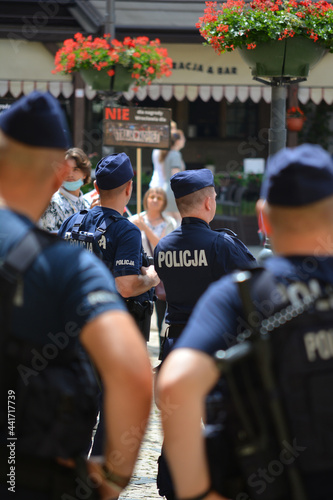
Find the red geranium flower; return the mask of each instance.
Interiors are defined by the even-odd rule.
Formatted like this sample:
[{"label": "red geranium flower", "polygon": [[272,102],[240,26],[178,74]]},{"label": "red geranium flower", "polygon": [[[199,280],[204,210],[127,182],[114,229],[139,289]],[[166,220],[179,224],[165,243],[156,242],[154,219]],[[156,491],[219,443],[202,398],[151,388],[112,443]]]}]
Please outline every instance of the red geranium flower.
[{"label": "red geranium flower", "polygon": [[65,40],[62,47],[57,52],[55,58],[55,68],[52,73],[57,73],[68,74],[81,69],[94,68],[98,70],[105,68],[109,68],[108,73],[111,77],[114,73],[114,65],[119,64],[126,68],[132,75],[134,83],[137,87],[151,84],[154,79],[164,76],[171,76],[172,64],[172,60],[168,55],[167,49],[160,46],[160,41],[157,39],[151,41],[146,37],[131,38],[126,36],[123,42],[116,39],[110,40],[110,35],[105,35],[101,38],[97,37],[93,39],[92,36],[85,37],[80,33],[76,33],[73,39]]},{"label": "red geranium flower", "polygon": [[196,26],[208,44],[212,45],[216,52],[221,53],[244,47],[251,49],[259,43],[282,39],[297,36],[302,36],[322,45],[333,53],[333,4],[323,0],[315,2],[311,0],[252,0],[248,3],[244,0],[227,0],[218,7],[217,2],[207,1],[204,16],[200,17]]}]

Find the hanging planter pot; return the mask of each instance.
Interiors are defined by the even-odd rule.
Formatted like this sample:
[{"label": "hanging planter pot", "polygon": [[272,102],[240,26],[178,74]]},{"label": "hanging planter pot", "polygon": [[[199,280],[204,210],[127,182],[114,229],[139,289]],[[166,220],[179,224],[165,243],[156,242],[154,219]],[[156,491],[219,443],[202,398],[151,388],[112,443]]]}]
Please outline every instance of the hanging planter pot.
[{"label": "hanging planter pot", "polygon": [[286,119],[287,129],[290,131],[294,131],[298,132],[302,130],[304,122],[304,118],[300,117],[290,117]]},{"label": "hanging planter pot", "polygon": [[307,77],[310,70],[320,61],[327,51],[325,47],[307,38],[300,36],[295,36],[275,41],[271,41],[264,43],[258,43],[254,49],[240,48],[238,49],[242,58],[249,66],[254,77]]},{"label": "hanging planter pot", "polygon": [[113,91],[117,92],[128,91],[129,88],[133,81],[131,73],[128,69],[123,66],[119,65],[115,65],[114,69],[116,73],[112,76],[109,76],[108,71],[113,68],[106,68],[99,70],[93,68],[83,69],[80,70],[80,73],[85,83],[91,86],[93,90]]}]

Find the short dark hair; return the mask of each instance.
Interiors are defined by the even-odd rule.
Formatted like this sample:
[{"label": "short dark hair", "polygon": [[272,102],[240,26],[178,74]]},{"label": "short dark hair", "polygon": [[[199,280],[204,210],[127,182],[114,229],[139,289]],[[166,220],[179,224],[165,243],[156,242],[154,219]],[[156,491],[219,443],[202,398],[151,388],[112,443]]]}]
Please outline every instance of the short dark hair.
[{"label": "short dark hair", "polygon": [[84,184],[88,184],[91,180],[91,163],[88,157],[82,149],[74,147],[66,151],[65,158],[67,160],[72,159],[74,160],[77,166],[84,174],[85,175],[84,180]]}]

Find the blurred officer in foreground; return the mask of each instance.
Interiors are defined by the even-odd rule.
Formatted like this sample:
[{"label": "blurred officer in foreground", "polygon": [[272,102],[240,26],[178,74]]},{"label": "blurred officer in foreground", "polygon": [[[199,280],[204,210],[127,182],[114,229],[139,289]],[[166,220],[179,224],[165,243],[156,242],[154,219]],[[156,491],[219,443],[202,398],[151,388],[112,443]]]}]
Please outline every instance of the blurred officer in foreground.
[{"label": "blurred officer in foreground", "polygon": [[[1,238],[0,243],[0,318],[1,322],[0,405],[1,446],[0,499],[14,498],[21,500],[107,499],[116,498],[129,481],[137,456],[140,440],[136,433],[136,445],[129,447],[123,436],[129,436],[132,428],[144,430],[151,403],[151,368],[142,337],[117,293],[112,275],[105,272],[105,266],[94,255],[69,245],[55,236],[38,229],[35,224],[68,174],[65,152],[69,145],[66,120],[58,103],[50,94],[35,91],[14,104],[0,116],[0,195],[5,204],[0,211]],[[104,383],[107,436],[104,455],[97,463],[87,462],[84,456],[89,445],[97,414],[97,385],[91,359]]]},{"label": "blurred officer in foreground", "polygon": [[214,231],[210,229],[209,224],[214,218],[216,210],[216,196],[213,173],[208,169],[182,171],[171,177],[171,185],[176,201],[177,206],[182,218],[181,226],[160,240],[155,249],[154,256],[155,269],[165,286],[167,304],[166,323],[170,325],[167,331],[167,336],[163,349],[163,357],[165,357],[185,326],[195,305],[199,298],[211,283],[232,270],[249,266],[256,260],[243,243],[238,239],[232,231],[225,229]]},{"label": "blurred officer in foreground", "polygon": [[[163,361],[183,330],[197,301],[211,283],[232,270],[251,266],[255,259],[243,243],[229,230],[214,231],[210,229],[209,224],[215,216],[216,208],[216,196],[213,173],[208,169],[182,171],[171,177],[171,187],[175,196],[177,206],[182,218],[181,226],[160,240],[155,248],[154,255],[155,268],[165,287],[167,305],[166,322],[168,326],[161,355]],[[172,500],[174,497],[163,453],[160,458],[157,484],[161,496],[166,496],[168,500]],[[207,333],[203,329],[202,336]]]},{"label": "blurred officer in foreground", "polygon": [[[162,410],[166,453],[176,488],[177,498],[189,500],[217,500],[221,498],[287,500],[328,500],[333,498],[333,443],[332,439],[333,377],[332,323],[333,319],[333,164],[330,155],[319,146],[305,144],[294,149],[284,149],[270,159],[262,188],[261,198],[266,200],[264,208],[259,204],[275,255],[265,261],[265,268],[231,275],[223,278],[209,288],[197,305],[186,328],[174,349],[163,364],[158,381],[158,403]],[[212,390],[219,380],[220,407],[214,409],[218,441],[208,466],[206,446],[201,427],[201,418],[205,413],[206,396],[212,403]],[[206,430],[212,422],[207,405]],[[218,464],[217,475],[213,465]]]},{"label": "blurred officer in foreground", "polygon": [[124,153],[110,155],[101,159],[97,165],[95,171],[96,179],[94,183],[96,189],[100,196],[100,206],[96,206],[88,211],[83,211],[68,218],[62,225],[58,233],[62,237],[69,241],[71,245],[85,247],[88,251],[93,252],[103,260],[112,272],[119,292],[126,300],[128,309],[136,320],[139,327],[147,341],[149,340],[150,322],[153,309],[153,289],[160,281],[152,265],[150,266],[142,247],[141,232],[133,223],[121,215],[129,201],[132,193],[132,179],[134,174],[129,157]]}]

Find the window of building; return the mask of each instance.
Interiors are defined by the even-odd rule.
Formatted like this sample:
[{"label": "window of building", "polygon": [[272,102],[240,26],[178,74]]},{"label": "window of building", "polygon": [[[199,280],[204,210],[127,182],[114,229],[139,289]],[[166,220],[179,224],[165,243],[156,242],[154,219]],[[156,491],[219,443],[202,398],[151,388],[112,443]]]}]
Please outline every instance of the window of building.
[{"label": "window of building", "polygon": [[256,134],[258,129],[258,105],[249,99],[245,102],[241,102],[237,99],[231,103],[227,102],[226,109],[226,117],[225,138],[230,139],[242,139]]},{"label": "window of building", "polygon": [[200,99],[196,99],[195,101],[189,103],[189,125],[193,127],[193,133],[196,138],[215,138],[219,137],[220,121],[221,118],[220,113],[220,107],[218,103],[212,99],[206,102],[205,102]]}]

